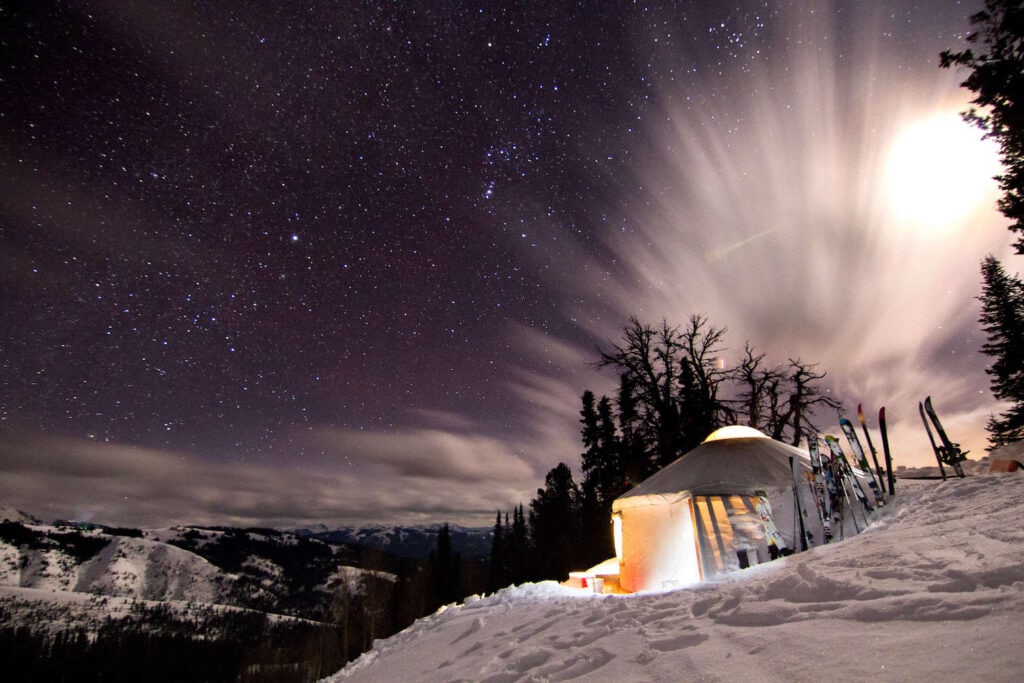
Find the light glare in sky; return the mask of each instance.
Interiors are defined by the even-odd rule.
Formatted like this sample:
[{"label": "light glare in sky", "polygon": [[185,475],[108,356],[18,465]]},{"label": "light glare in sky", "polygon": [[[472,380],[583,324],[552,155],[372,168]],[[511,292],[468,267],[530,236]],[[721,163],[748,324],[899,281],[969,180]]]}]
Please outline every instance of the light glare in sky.
[{"label": "light glare in sky", "polygon": [[991,178],[999,172],[997,146],[990,140],[983,140],[981,131],[964,122],[955,112],[934,115],[912,123],[899,132],[889,152],[886,181],[890,204],[899,222],[925,228],[947,230],[963,226],[978,208],[995,202],[996,182]]}]

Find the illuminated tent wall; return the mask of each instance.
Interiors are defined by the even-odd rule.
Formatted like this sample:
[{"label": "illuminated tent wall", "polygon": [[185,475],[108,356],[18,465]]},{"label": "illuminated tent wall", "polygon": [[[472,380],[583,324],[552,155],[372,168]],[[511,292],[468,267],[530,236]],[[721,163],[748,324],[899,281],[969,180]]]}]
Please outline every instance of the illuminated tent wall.
[{"label": "illuminated tent wall", "polygon": [[[804,471],[810,471],[809,457],[804,451],[769,438],[752,428],[731,426],[717,431],[697,447],[614,501],[613,512],[620,586],[627,591],[653,590],[698,582],[721,572],[768,561],[771,557],[767,536],[757,507],[763,496],[769,502],[774,523],[787,548],[799,550],[799,530],[793,493],[794,487],[790,458]],[[812,544],[823,543],[823,534],[810,487],[802,484],[798,489],[805,516],[805,531],[813,536]],[[846,535],[855,533],[851,520],[847,519]]]}]

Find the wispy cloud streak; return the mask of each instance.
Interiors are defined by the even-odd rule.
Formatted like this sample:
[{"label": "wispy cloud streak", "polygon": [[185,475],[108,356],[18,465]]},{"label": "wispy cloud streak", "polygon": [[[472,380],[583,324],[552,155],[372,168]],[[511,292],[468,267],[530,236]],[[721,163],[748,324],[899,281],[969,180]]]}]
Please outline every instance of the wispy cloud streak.
[{"label": "wispy cloud streak", "polygon": [[[929,393],[942,398],[950,421],[975,454],[984,450],[983,416],[996,408],[987,390],[975,298],[980,290],[979,262],[988,253],[1007,254],[1005,223],[995,210],[996,183],[953,224],[927,222],[895,205],[887,170],[892,151],[906,128],[937,114],[953,115],[966,106],[967,94],[958,87],[958,75],[937,68],[937,53],[949,45],[940,35],[911,60],[903,51],[908,36],[884,35],[872,18],[873,9],[846,7],[842,28],[831,15],[788,4],[774,22],[804,28],[802,39],[758,44],[755,38],[745,48],[761,58],[723,63],[723,73],[704,82],[710,91],[699,98],[675,79],[661,83],[664,106],[656,123],[647,126],[650,152],[633,166],[639,185],[649,189],[651,201],[628,217],[633,230],[608,236],[607,245],[625,267],[624,281],[637,283],[616,292],[616,305],[623,322],[630,315],[681,322],[696,311],[727,327],[734,357],[748,339],[779,363],[793,356],[820,363],[835,394],[844,400],[849,415],[860,401],[873,409],[886,404],[905,464],[924,463],[930,455],[923,429],[915,428],[916,402]],[[954,177],[963,170],[950,140],[934,139],[943,172]],[[977,172],[997,172],[993,147],[991,165]]]}]

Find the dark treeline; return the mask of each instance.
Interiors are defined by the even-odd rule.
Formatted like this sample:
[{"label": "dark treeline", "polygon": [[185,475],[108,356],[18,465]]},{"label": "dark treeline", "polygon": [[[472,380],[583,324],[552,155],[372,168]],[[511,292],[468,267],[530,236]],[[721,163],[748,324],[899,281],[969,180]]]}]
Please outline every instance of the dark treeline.
[{"label": "dark treeline", "polygon": [[525,515],[521,505],[509,517],[500,513],[495,524],[488,578],[490,590],[521,581],[565,578],[570,570],[587,568],[614,555],[611,515],[612,502],[626,491],[698,445],[714,430],[730,424],[744,424],[760,430],[770,437],[796,445],[816,428],[811,421],[817,408],[839,410],[841,404],[819,385],[826,373],[816,371],[816,365],[791,357],[785,363],[773,365],[747,341],[739,362],[728,368],[723,359],[725,329],[711,324],[705,316],[692,315],[685,326],[671,326],[666,320],[656,327],[632,318],[624,330],[622,341],[599,353],[595,366],[611,368],[619,375],[619,387],[615,397],[597,396],[589,390],[582,392],[580,418],[583,450],[580,463],[581,481],[577,484],[568,465],[561,463],[549,471]]},{"label": "dark treeline", "polygon": [[289,681],[315,680],[341,667],[345,662],[336,626],[296,620],[273,621],[260,612],[210,609],[185,617],[164,606],[146,606],[138,602],[127,617],[106,620],[95,630],[74,626],[54,632],[25,625],[7,625],[0,629],[0,659],[9,680],[84,681],[134,680],[163,681]]},{"label": "dark treeline", "polygon": [[990,254],[982,263],[983,289],[980,299],[982,306],[979,321],[988,338],[981,351],[993,359],[987,368],[992,394],[1008,406],[1002,414],[990,416],[986,426],[991,449],[1024,439],[1024,284],[1019,276],[1008,274],[996,258]]},{"label": "dark treeline", "polygon": [[[964,38],[970,47],[959,51],[945,50],[940,53],[940,67],[967,71],[960,85],[974,94],[969,106],[961,115],[999,145],[1001,172],[996,177],[1001,194],[996,206],[1010,222],[1007,227],[1015,237],[1014,248],[1018,255],[1024,254],[1024,8],[1019,0],[985,0],[984,9],[969,16],[970,30]],[[987,426],[990,450],[1024,439],[1024,285],[1018,276],[1009,275],[995,256],[989,255],[982,263],[983,287],[980,322],[988,340],[981,351],[994,359],[988,369],[993,395],[1009,407],[1005,412],[990,417]]]}]

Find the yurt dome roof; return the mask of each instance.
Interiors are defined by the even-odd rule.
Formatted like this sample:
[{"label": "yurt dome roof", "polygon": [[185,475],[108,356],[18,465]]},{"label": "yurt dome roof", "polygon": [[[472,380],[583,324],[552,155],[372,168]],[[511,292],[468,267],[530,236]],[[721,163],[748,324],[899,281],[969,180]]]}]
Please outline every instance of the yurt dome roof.
[{"label": "yurt dome roof", "polygon": [[725,495],[740,494],[753,495],[757,492],[793,488],[793,479],[790,458],[799,458],[804,467],[809,467],[808,455],[800,449],[772,439],[750,427],[734,426],[717,430],[701,444],[624,494],[620,498],[688,492],[694,495]]}]

